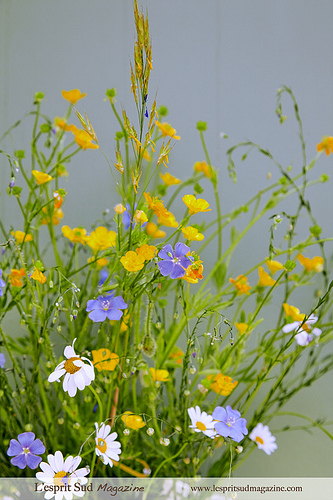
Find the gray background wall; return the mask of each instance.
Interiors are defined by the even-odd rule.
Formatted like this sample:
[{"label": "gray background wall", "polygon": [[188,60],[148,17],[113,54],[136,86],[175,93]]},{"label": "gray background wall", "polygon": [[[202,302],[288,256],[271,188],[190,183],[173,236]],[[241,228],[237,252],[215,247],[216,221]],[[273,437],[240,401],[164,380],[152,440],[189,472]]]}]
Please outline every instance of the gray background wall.
[{"label": "gray background wall", "polygon": [[[281,128],[274,113],[276,90],[283,84],[291,86],[299,102],[309,158],[316,154],[316,145],[324,134],[333,134],[332,91],[333,3],[329,0],[251,0],[147,0],[139,3],[148,8],[153,48],[153,67],[148,104],[152,103],[156,90],[159,103],[169,107],[168,120],[182,137],[170,156],[169,172],[184,178],[191,172],[194,162],[204,158],[195,125],[198,120],[208,121],[207,141],[213,163],[220,171],[220,193],[224,213],[242,203],[268,184],[267,173],[272,171],[272,181],[280,177],[263,158],[253,155],[247,163],[237,162],[239,181],[235,186],[227,177],[225,150],[234,143],[249,139],[269,148],[284,166],[293,164],[293,172],[298,172],[302,161],[297,128],[288,99],[284,99],[286,114],[290,117]],[[82,103],[92,121],[103,149],[110,159],[114,159],[114,134],[117,128],[108,103],[103,101],[106,88],[117,87],[119,104],[134,112],[130,91],[129,62],[132,58],[134,35],[132,2],[127,0],[28,0],[0,0],[0,135],[16,120],[30,110],[34,94],[38,90],[45,92],[43,112],[49,116],[65,115],[66,105],[60,94],[62,89],[79,88],[88,95]],[[254,476],[331,476],[333,454],[331,442],[315,429],[311,434],[299,431],[277,434],[278,450],[270,457],[257,450],[236,474]],[[72,227],[80,225],[90,226],[105,208],[112,208],[119,201],[106,163],[97,151],[86,151],[69,166],[70,175],[63,186],[68,192],[63,223]],[[332,374],[295,397],[288,409],[315,417],[332,416]],[[267,255],[269,222],[264,220],[236,254],[232,267],[237,273],[241,265],[248,268]],[[313,211],[323,227],[324,236],[331,236],[332,218],[331,185],[327,183],[311,188]],[[0,203],[1,217],[8,224],[17,213],[14,203],[3,195],[10,178],[6,164],[2,160],[0,173],[1,191]],[[331,173],[332,159],[323,156],[311,177],[316,178],[322,173]],[[17,130],[15,148],[28,146],[27,126]],[[14,146],[9,138],[0,147],[10,151]],[[299,230],[300,239],[307,234],[308,223],[304,216],[304,234]],[[291,212],[297,204],[289,201],[285,208]],[[220,139],[221,131],[229,135],[229,141]],[[312,297],[302,299],[311,303]]]}]

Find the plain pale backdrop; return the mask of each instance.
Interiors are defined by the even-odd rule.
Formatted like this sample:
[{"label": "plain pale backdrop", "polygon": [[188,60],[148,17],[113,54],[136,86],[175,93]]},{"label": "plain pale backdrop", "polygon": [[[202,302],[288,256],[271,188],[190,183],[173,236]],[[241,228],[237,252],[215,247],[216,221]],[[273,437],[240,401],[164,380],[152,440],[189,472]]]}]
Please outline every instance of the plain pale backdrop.
[{"label": "plain pale backdrop", "polygon": [[[213,164],[219,170],[221,201],[224,214],[245,201],[259,190],[268,186],[267,173],[271,172],[273,182],[280,176],[264,158],[254,153],[246,162],[237,162],[238,184],[233,184],[227,175],[225,150],[238,141],[251,140],[269,149],[284,167],[292,164],[294,173],[299,171],[302,159],[297,127],[289,98],[283,100],[288,118],[282,128],[275,114],[275,91],[283,84],[292,87],[299,104],[309,160],[315,156],[317,144],[323,135],[333,135],[333,29],[333,4],[331,0],[251,0],[147,0],[138,3],[148,8],[153,49],[153,63],[148,100],[149,108],[157,91],[158,103],[169,107],[168,119],[181,137],[170,155],[169,173],[185,178],[191,173],[194,163],[205,159],[195,125],[199,119],[208,122],[207,143]],[[113,161],[116,124],[108,102],[103,101],[106,88],[117,87],[117,106],[123,106],[134,116],[129,77],[129,63],[133,58],[134,26],[131,0],[0,0],[0,137],[7,128],[31,109],[35,91],[45,92],[42,112],[52,117],[66,115],[67,103],[61,98],[61,89],[78,88],[87,95],[79,109],[87,111],[105,153]],[[333,455],[332,442],[317,429],[310,434],[303,431],[276,434],[279,449],[269,457],[256,449],[250,458],[235,474],[245,476],[331,476]],[[107,209],[119,202],[113,181],[104,158],[97,151],[87,151],[77,156],[69,167],[70,177],[63,183],[67,193],[63,224],[89,227]],[[296,396],[286,409],[303,413],[314,419],[322,417],[332,418],[332,373]],[[267,256],[270,223],[266,218],[236,253],[231,266],[232,271],[239,274]],[[313,212],[323,228],[323,236],[332,236],[332,185],[328,183],[309,188]],[[11,178],[6,162],[0,159],[0,208],[2,221],[8,224],[19,215],[13,200],[7,200],[5,190]],[[9,152],[29,145],[28,123],[15,131],[15,146],[9,137],[0,146]],[[332,159],[322,155],[310,179],[332,170]],[[308,234],[309,222],[304,214],[304,227],[297,230],[300,240]],[[299,298],[299,307],[313,305],[313,296]],[[296,198],[283,207],[292,214],[297,205]],[[283,424],[303,424],[299,421],[284,419]],[[279,428],[282,421],[275,419],[270,428]],[[209,188],[202,196],[211,198]],[[223,131],[230,139],[220,139]],[[327,255],[332,255],[331,247],[327,246]]]}]

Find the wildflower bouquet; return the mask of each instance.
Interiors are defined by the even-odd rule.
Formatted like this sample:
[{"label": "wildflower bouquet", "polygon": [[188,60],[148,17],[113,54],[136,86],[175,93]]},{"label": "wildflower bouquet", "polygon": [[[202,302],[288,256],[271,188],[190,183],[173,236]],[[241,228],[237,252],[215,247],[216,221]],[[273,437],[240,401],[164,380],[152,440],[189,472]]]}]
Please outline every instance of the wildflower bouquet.
[{"label": "wildflower bouquet", "polygon": [[[0,300],[0,377],[1,385],[0,430],[1,434],[0,469],[2,476],[34,476],[44,482],[77,478],[84,484],[88,476],[181,477],[228,475],[257,448],[269,455],[279,447],[268,426],[273,417],[288,413],[281,410],[289,399],[333,368],[333,356],[327,349],[332,338],[331,289],[325,243],[333,239],[322,236],[307,195],[309,185],[329,180],[324,176],[310,183],[308,175],[322,151],[333,153],[333,137],[326,137],[318,146],[318,155],[308,163],[297,102],[291,90],[284,86],[278,91],[277,114],[283,124],[282,96],[291,97],[300,133],[303,161],[300,171],[294,175],[280,164],[268,150],[252,142],[240,143],[226,151],[230,178],[236,182],[237,150],[257,150],[280,171],[280,179],[237,208],[221,213],[217,171],[213,166],[205,143],[206,122],[196,124],[205,156],[195,163],[192,176],[183,181],[167,169],[171,150],[180,138],[174,128],[164,121],[168,109],[151,100],[148,85],[153,63],[147,16],[140,13],[134,0],[134,15],[137,36],[130,80],[138,118],[136,122],[116,106],[116,89],[106,90],[106,96],[120,129],[116,134],[114,162],[106,157],[88,115],[78,110],[85,95],[76,89],[61,93],[69,105],[65,118],[50,119],[42,114],[43,93],[35,94],[30,155],[20,148],[11,153],[2,150],[10,171],[7,194],[16,199],[23,216],[6,227],[0,220],[1,240]],[[119,198],[114,200],[114,213],[103,213],[103,221],[88,230],[77,213],[77,228],[62,224],[66,202],[65,180],[73,157],[90,148],[103,155],[118,186]],[[247,270],[245,261],[238,273],[231,275],[230,264],[233,253],[253,226],[264,217],[271,223],[266,259]],[[311,308],[298,308],[300,286],[321,286]],[[296,229],[302,214],[309,218],[309,235],[299,242]],[[308,427],[317,427],[333,438],[323,422],[316,421],[316,415],[300,416]],[[293,195],[299,204],[294,215],[284,212],[283,201]],[[234,227],[236,219],[251,213],[249,222],[239,233]],[[215,263],[204,259],[207,245],[218,251]],[[281,245],[276,245],[276,227],[286,228]],[[215,201],[200,197],[209,183]],[[277,317],[264,313],[273,300]],[[227,246],[222,239],[230,228],[230,240]]]}]

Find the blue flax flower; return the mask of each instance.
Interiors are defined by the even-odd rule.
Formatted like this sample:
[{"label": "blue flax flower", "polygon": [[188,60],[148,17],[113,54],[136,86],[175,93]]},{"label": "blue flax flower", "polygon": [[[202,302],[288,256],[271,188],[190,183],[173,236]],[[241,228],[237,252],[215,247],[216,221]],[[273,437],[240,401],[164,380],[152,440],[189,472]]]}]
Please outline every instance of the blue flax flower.
[{"label": "blue flax flower", "polygon": [[87,305],[86,311],[89,312],[89,317],[92,321],[97,322],[102,322],[107,318],[110,320],[118,320],[122,317],[123,313],[120,309],[126,309],[127,305],[122,297],[118,296],[114,297],[114,291],[108,294],[103,296],[98,296],[96,300],[88,300]]},{"label": "blue flax flower", "polygon": [[2,278],[2,272],[3,272],[1,268],[0,270],[0,298],[3,294],[2,286],[3,287],[7,286],[6,285],[5,281]]},{"label": "blue flax flower", "polygon": [[36,455],[45,453],[45,447],[40,439],[35,439],[35,434],[32,432],[25,432],[18,435],[18,441],[15,439],[11,439],[9,449],[8,447],[7,454],[9,456],[14,456],[11,460],[12,465],[19,467],[20,469],[24,469],[27,465],[31,469],[36,469],[41,462],[42,458]]},{"label": "blue flax flower", "polygon": [[2,353],[0,353],[0,367],[3,368],[4,368],[6,360],[5,357],[6,356]]},{"label": "blue flax flower", "polygon": [[178,242],[175,246],[175,250],[173,250],[172,245],[168,244],[162,248],[158,255],[162,260],[158,264],[159,269],[162,275],[167,277],[169,274],[171,279],[181,278],[185,275],[185,271],[190,264],[192,264],[193,258],[192,256],[186,257],[184,256],[191,250],[188,246],[183,243]]},{"label": "blue flax flower", "polygon": [[224,437],[229,437],[235,441],[240,442],[248,432],[246,426],[247,422],[245,418],[241,418],[240,412],[231,408],[228,404],[225,409],[219,406],[215,408],[212,414],[213,419],[219,421],[214,424],[216,432],[220,435]]}]

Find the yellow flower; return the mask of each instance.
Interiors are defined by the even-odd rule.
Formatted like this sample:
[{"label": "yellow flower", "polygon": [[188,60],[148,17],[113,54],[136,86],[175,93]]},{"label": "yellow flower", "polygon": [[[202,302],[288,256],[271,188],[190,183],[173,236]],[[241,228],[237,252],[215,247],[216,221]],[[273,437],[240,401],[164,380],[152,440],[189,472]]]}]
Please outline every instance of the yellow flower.
[{"label": "yellow flower", "polygon": [[126,427],[134,430],[138,430],[146,425],[141,416],[133,414],[131,411],[126,411],[121,418],[121,419],[124,423]]},{"label": "yellow flower", "polygon": [[248,324],[244,322],[238,322],[240,323],[235,322],[235,325],[240,334],[243,335],[244,333],[249,334],[251,330],[248,330]]},{"label": "yellow flower", "polygon": [[192,241],[201,241],[204,239],[204,235],[201,233],[195,228],[191,226],[186,226],[188,227],[182,228],[182,232],[185,238],[186,239]]},{"label": "yellow flower", "polygon": [[118,204],[114,207],[115,212],[119,215],[120,215],[126,211],[126,208],[120,203]]},{"label": "yellow flower", "polygon": [[251,287],[248,282],[247,277],[244,275],[240,275],[235,279],[230,278],[228,281],[234,285],[237,291],[237,295],[248,294]]},{"label": "yellow flower", "polygon": [[148,219],[144,211],[140,210],[137,210],[134,215],[134,217],[135,221],[139,224],[145,224],[143,223],[148,222]]},{"label": "yellow flower", "polygon": [[194,165],[194,170],[197,172],[203,172],[204,174],[207,178],[211,178],[211,167],[204,161],[202,162],[196,162]]},{"label": "yellow flower", "polygon": [[46,174],[46,173],[35,170],[32,170],[32,174],[35,178],[38,185],[41,185],[53,179],[50,175]]},{"label": "yellow flower", "polygon": [[283,303],[283,307],[285,312],[286,318],[291,320],[293,321],[297,321],[302,322],[305,317],[305,314],[301,314],[299,309],[297,307],[286,304],[288,303]]},{"label": "yellow flower", "polygon": [[15,287],[22,287],[23,285],[23,281],[22,279],[24,275],[25,277],[25,273],[23,268],[19,269],[11,269],[11,273],[8,278],[8,280],[14,288]]},{"label": "yellow flower", "polygon": [[81,129],[74,132],[74,137],[75,141],[83,150],[90,149],[97,149],[100,147],[96,144],[92,143],[92,137],[85,130]]},{"label": "yellow flower", "polygon": [[156,224],[152,222],[148,222],[146,228],[147,234],[153,238],[153,239],[157,239],[164,238],[166,235],[165,231],[160,230]]},{"label": "yellow flower", "polygon": [[324,136],[321,143],[317,144],[317,151],[319,152],[323,150],[325,150],[326,155],[328,155],[333,152],[333,137],[329,136]]},{"label": "yellow flower", "polygon": [[169,381],[169,372],[166,370],[161,369],[155,370],[154,368],[150,368],[149,370],[152,376],[154,382],[164,382]]},{"label": "yellow flower", "polygon": [[38,269],[35,266],[34,271],[30,277],[35,280],[41,282],[39,283],[44,284],[46,282],[46,278],[44,274]]},{"label": "yellow flower", "polygon": [[164,174],[160,174],[160,176],[166,186],[181,184],[181,180],[173,176],[167,172],[167,173]]},{"label": "yellow flower", "polygon": [[54,122],[56,127],[60,128],[61,130],[70,131],[71,131],[72,127],[72,126],[67,124],[66,120],[64,118],[56,117],[55,116]]},{"label": "yellow flower", "polygon": [[51,222],[52,222],[53,225],[58,225],[61,219],[62,220],[64,216],[64,215],[63,211],[60,209],[55,209],[52,214],[52,221],[48,213],[47,207],[44,207],[42,210],[45,215],[45,216],[41,221],[42,224],[45,225]]},{"label": "yellow flower", "polygon": [[258,285],[260,287],[268,286],[272,286],[275,284],[275,280],[269,276],[269,274],[264,271],[263,267],[259,266],[258,270],[259,274],[259,278]]},{"label": "yellow flower", "polygon": [[175,218],[174,214],[166,210],[165,212],[161,214],[158,218],[158,224],[167,226],[168,227],[178,227],[178,223]]},{"label": "yellow flower", "polygon": [[33,240],[33,236],[30,234],[29,233],[27,234],[22,231],[17,230],[16,232],[12,231],[11,233],[15,238],[17,243],[22,243],[23,241],[28,242]]},{"label": "yellow flower", "polygon": [[74,228],[72,229],[68,226],[66,225],[62,227],[62,231],[63,235],[67,238],[73,243],[80,243],[84,245],[85,245],[87,240],[86,231],[84,228],[80,227]]},{"label": "yellow flower", "polygon": [[68,91],[62,90],[62,97],[74,105],[76,102],[86,96],[86,93],[81,93],[79,89],[75,89]]},{"label": "yellow flower", "polygon": [[112,371],[114,370],[119,362],[119,357],[116,353],[112,353],[108,348],[102,348],[98,350],[92,350],[93,361],[93,365],[96,367],[99,372],[103,370]]},{"label": "yellow flower", "polygon": [[161,130],[163,137],[168,136],[176,140],[180,140],[180,136],[175,135],[176,133],[176,129],[175,129],[169,124],[167,122],[161,123],[159,121],[155,121],[157,127]]},{"label": "yellow flower", "polygon": [[283,270],[285,270],[285,268],[280,262],[273,260],[266,259],[266,264],[272,274],[274,274],[278,271]]},{"label": "yellow flower", "polygon": [[297,258],[300,263],[305,269],[306,272],[314,271],[316,272],[320,272],[323,270],[323,266],[324,260],[322,257],[318,256],[313,257],[312,259],[304,257],[301,253],[297,257]]},{"label": "yellow flower", "polygon": [[182,359],[184,355],[184,352],[179,348],[175,346],[174,347],[172,351],[169,356],[169,359],[174,359],[177,364],[181,365],[182,363]]},{"label": "yellow flower", "polygon": [[104,258],[100,258],[96,260],[95,261],[95,257],[91,257],[87,259],[87,261],[88,263],[93,262],[95,266],[96,264],[97,269],[102,269],[100,268],[105,267],[108,263],[109,262],[108,259]]},{"label": "yellow flower", "polygon": [[185,195],[182,199],[186,206],[188,207],[189,211],[189,215],[195,214],[199,212],[206,212],[212,210],[208,208],[209,204],[206,200],[202,199],[196,199],[194,195]]},{"label": "yellow flower", "polygon": [[143,257],[146,261],[149,261],[155,256],[157,249],[156,247],[152,245],[145,244],[140,247],[137,248],[136,251],[138,255]]},{"label": "yellow flower", "polygon": [[165,214],[169,212],[167,210],[164,206],[163,201],[160,200],[156,197],[152,198],[149,194],[150,193],[144,193],[144,196],[150,210],[151,209],[158,216],[156,217],[161,217]]},{"label": "yellow flower", "polygon": [[125,269],[130,272],[136,272],[140,270],[144,267],[145,259],[142,255],[138,255],[135,251],[130,251],[125,254],[125,256],[121,257],[120,261]]},{"label": "yellow flower", "polygon": [[115,246],[116,242],[116,234],[113,230],[108,231],[104,226],[99,226],[88,236],[86,240],[88,245],[92,248],[95,252],[108,249],[111,247]]},{"label": "yellow flower", "polygon": [[198,283],[198,280],[203,278],[202,271],[203,273],[203,265],[200,263],[203,262],[199,260],[187,267],[183,279],[190,283],[194,283],[192,284]]},{"label": "yellow flower", "polygon": [[209,375],[206,377],[208,381],[211,381],[210,386],[209,388],[215,392],[219,395],[221,395],[226,396],[230,394],[237,385],[239,381],[234,381],[231,377],[223,375],[224,374],[220,373],[214,376],[212,375]]}]

